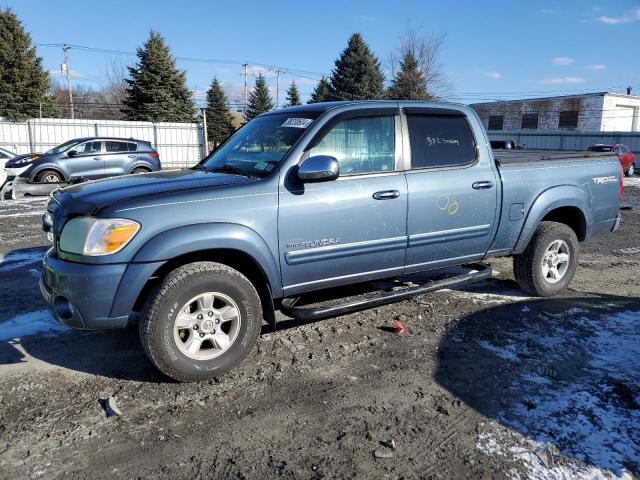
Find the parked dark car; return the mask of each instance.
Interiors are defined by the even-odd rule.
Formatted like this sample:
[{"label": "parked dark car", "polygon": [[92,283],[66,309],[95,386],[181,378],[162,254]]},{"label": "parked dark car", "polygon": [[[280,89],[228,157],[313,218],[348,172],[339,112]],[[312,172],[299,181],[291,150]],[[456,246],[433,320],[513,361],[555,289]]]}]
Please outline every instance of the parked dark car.
[{"label": "parked dark car", "polygon": [[588,151],[599,152],[611,152],[617,155],[625,175],[629,177],[635,175],[636,162],[636,158],[635,156],[628,146],[621,144],[610,145],[602,144],[597,144],[587,148]]},{"label": "parked dark car", "polygon": [[5,166],[7,173],[13,176],[22,176],[27,182],[46,183],[53,183],[70,182],[78,178],[93,179],[135,173],[157,171],[161,169],[161,165],[159,155],[149,142],[141,140],[107,137],[87,137],[70,140],[44,153],[23,156],[7,162]]},{"label": "parked dark car", "polygon": [[492,140],[491,139],[490,144],[493,150],[500,149],[522,149],[523,147],[517,144],[515,141],[511,140],[505,141],[507,140]]}]

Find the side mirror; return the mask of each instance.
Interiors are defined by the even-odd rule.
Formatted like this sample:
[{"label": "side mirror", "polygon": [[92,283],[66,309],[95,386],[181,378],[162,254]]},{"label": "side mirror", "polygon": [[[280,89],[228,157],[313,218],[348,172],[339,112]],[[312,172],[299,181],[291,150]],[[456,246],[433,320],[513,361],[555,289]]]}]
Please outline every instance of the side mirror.
[{"label": "side mirror", "polygon": [[69,157],[73,157],[77,155],[77,151],[75,150],[70,150],[67,154]]},{"label": "side mirror", "polygon": [[329,181],[337,179],[339,175],[339,168],[337,160],[334,157],[322,155],[309,157],[299,166],[297,174],[298,178],[303,182],[318,182]]}]

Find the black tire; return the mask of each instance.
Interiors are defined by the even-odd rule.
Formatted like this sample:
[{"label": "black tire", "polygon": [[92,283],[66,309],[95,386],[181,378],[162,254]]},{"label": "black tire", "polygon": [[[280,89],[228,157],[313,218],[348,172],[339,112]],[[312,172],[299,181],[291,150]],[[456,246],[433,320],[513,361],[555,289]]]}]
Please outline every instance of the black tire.
[{"label": "black tire", "polygon": [[[579,242],[574,231],[565,224],[545,221],[541,223],[537,229],[524,252],[514,256],[513,263],[514,275],[517,282],[522,289],[537,296],[545,297],[557,295],[566,289],[574,276],[577,267],[578,259]],[[543,258],[549,247],[558,240],[562,241],[568,246],[569,261],[564,275],[555,284],[548,280],[543,273]]]},{"label": "black tire", "polygon": [[[161,372],[178,381],[189,382],[207,380],[221,375],[239,364],[250,353],[260,334],[262,321],[262,308],[258,294],[250,281],[239,272],[225,265],[212,262],[195,262],[178,268],[165,277],[151,293],[142,311],[139,327],[141,341],[146,353],[152,362]],[[241,319],[236,337],[226,351],[218,356],[208,360],[193,359],[182,352],[174,337],[174,322],[182,306],[198,295],[211,291],[218,292],[231,298],[237,304]]]},{"label": "black tire", "polygon": [[41,183],[60,183],[63,181],[61,175],[57,172],[53,170],[43,170],[36,175],[36,182]]},{"label": "black tire", "polygon": [[150,172],[151,171],[147,168],[143,167],[135,167],[131,172],[131,174],[146,173]]}]

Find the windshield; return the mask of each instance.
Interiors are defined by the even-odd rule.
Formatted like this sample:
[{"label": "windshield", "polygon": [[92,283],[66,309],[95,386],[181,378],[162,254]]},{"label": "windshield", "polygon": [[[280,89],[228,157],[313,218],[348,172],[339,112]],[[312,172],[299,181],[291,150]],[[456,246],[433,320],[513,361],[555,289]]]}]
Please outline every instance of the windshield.
[{"label": "windshield", "polygon": [[79,140],[75,139],[66,142],[53,148],[46,152],[46,154],[52,154],[61,153],[67,150],[77,143],[79,143]]},{"label": "windshield", "polygon": [[297,112],[291,113],[273,114],[255,118],[239,130],[218,149],[211,154],[199,164],[199,168],[203,168],[208,171],[219,171],[257,177],[263,177],[269,175],[275,168],[314,120],[317,114],[312,112]]}]

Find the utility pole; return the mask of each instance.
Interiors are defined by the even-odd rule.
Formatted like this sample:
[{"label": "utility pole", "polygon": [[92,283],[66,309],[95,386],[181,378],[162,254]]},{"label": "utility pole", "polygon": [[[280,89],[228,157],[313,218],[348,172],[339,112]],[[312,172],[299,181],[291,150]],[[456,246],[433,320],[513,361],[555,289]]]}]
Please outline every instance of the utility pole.
[{"label": "utility pole", "polygon": [[279,108],[279,91],[280,93],[279,84],[279,79],[281,74],[284,73],[284,70],[280,68],[276,68],[275,70],[276,76],[276,108]]},{"label": "utility pole", "polygon": [[203,124],[203,142],[205,153],[205,158],[209,153],[208,136],[207,127],[206,112],[206,108],[201,108]]},{"label": "utility pole", "polygon": [[69,99],[71,119],[74,119],[74,111],[73,98],[71,86],[70,74],[70,70],[68,56],[68,51],[71,47],[65,44],[63,47],[64,56],[63,73],[66,73],[67,86]]},{"label": "utility pole", "polygon": [[243,66],[244,84],[244,92],[243,101],[242,114],[243,120],[246,120],[247,95],[247,77],[248,73],[247,70],[248,64],[244,62]]}]

